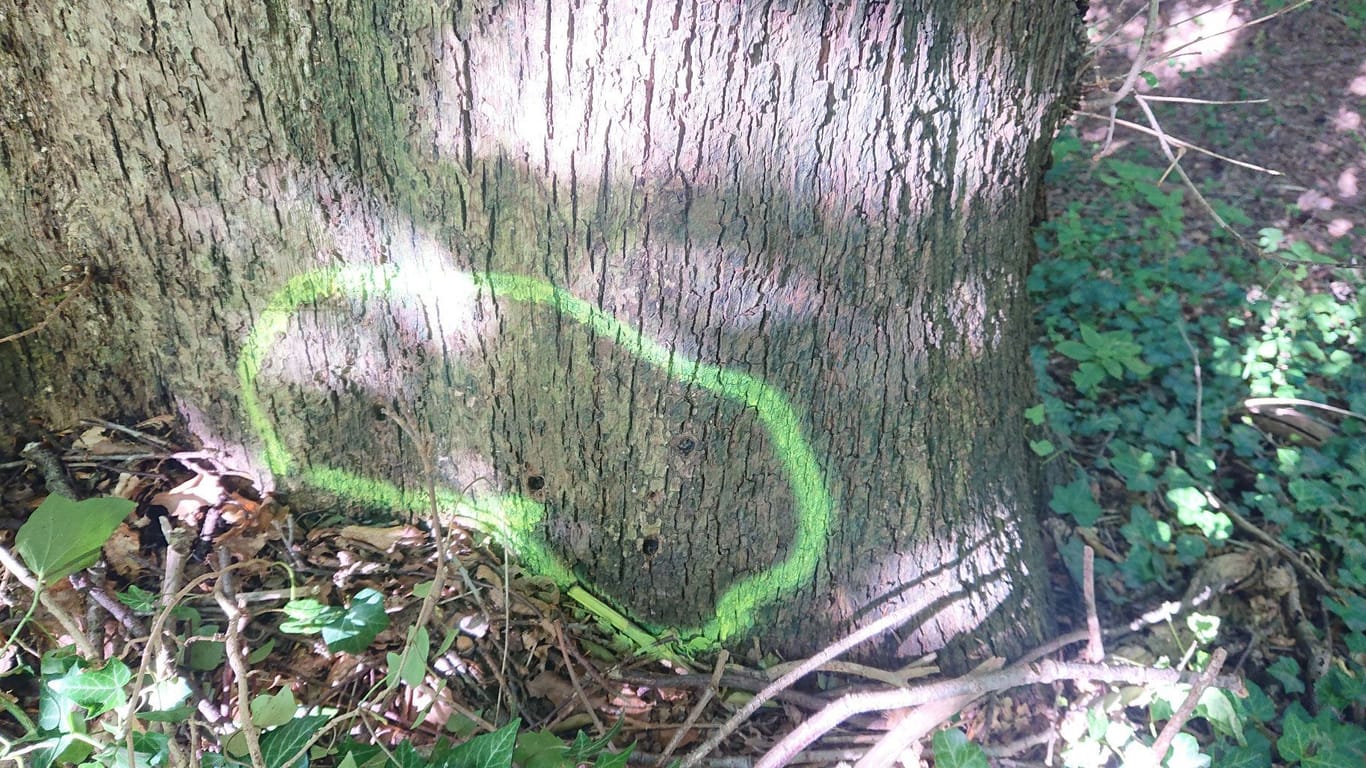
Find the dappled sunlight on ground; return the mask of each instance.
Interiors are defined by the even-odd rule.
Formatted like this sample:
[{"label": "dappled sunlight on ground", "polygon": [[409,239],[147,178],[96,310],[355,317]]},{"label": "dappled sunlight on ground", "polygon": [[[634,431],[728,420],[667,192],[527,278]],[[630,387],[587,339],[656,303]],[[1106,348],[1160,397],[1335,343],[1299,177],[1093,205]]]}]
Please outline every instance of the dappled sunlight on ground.
[{"label": "dappled sunlight on ground", "polygon": [[[1201,192],[1216,204],[1233,204],[1252,220],[1239,231],[1255,242],[1259,227],[1281,228],[1289,241],[1306,241],[1319,253],[1343,262],[1363,250],[1366,206],[1358,181],[1366,162],[1366,135],[1362,126],[1363,98],[1366,94],[1366,38],[1355,10],[1320,1],[1252,27],[1237,28],[1275,11],[1272,3],[1163,3],[1150,49],[1153,60],[1143,65],[1157,84],[1139,77],[1137,91],[1155,98],[1221,101],[1266,101],[1259,103],[1150,102],[1150,106],[1164,134],[1211,151],[1283,173],[1277,177],[1234,166],[1190,151],[1180,161]],[[1100,21],[1100,30],[1117,30],[1100,54],[1097,68],[1109,91],[1118,88],[1134,57],[1144,29],[1148,3],[1143,0],[1092,3],[1092,18]],[[1154,162],[1165,163],[1156,138],[1116,127],[1114,148],[1148,153]],[[1148,128],[1149,121],[1131,99],[1119,105],[1118,117]],[[1109,127],[1089,119],[1080,127],[1088,139],[1102,141]],[[1173,173],[1168,183],[1182,183]]]}]

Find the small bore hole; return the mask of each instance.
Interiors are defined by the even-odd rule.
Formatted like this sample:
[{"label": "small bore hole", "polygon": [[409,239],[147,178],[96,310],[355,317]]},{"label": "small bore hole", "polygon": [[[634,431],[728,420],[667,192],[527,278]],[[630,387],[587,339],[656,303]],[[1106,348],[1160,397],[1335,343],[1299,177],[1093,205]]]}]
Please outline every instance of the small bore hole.
[{"label": "small bore hole", "polygon": [[534,492],[542,490],[545,486],[544,478],[540,475],[531,475],[526,478],[525,484],[528,490]]},{"label": "small bore hole", "polygon": [[648,557],[655,555],[659,551],[660,543],[659,538],[654,536],[650,536],[643,539],[641,545],[641,550],[644,555]]},{"label": "small bore hole", "polygon": [[676,439],[675,444],[675,450],[682,455],[686,455],[692,452],[696,447],[696,442],[692,437],[684,435]]}]

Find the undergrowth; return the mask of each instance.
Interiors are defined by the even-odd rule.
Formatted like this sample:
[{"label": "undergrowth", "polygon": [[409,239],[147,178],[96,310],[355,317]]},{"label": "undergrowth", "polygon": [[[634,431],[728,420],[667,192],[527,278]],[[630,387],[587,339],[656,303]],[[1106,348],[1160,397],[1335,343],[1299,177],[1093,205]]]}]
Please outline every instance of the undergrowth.
[{"label": "undergrowth", "polygon": [[[1040,432],[1031,445],[1058,479],[1051,507],[1070,530],[1060,541],[1063,557],[1078,584],[1084,544],[1098,545],[1095,579],[1108,619],[1120,625],[1162,600],[1201,599],[1195,587],[1209,586],[1204,602],[1166,623],[1169,646],[1148,638],[1139,644],[1143,662],[1201,664],[1213,647],[1224,646],[1248,680],[1249,696],[1204,699],[1186,733],[1199,748],[1170,755],[1167,765],[1264,766],[1356,766],[1366,764],[1366,428],[1366,310],[1355,271],[1335,264],[1344,254],[1320,254],[1270,228],[1259,232],[1267,256],[1260,261],[1194,213],[1181,186],[1162,181],[1162,167],[1111,157],[1092,163],[1087,148],[1070,133],[1058,140],[1048,186],[1054,190],[1084,187],[1036,233],[1042,256],[1029,280],[1042,336],[1032,353],[1043,402],[1029,413]],[[1170,715],[1170,702],[1111,697],[1084,709],[1063,756],[1068,765],[1118,764],[1142,730]],[[1219,213],[1240,229],[1255,226],[1238,211],[1224,207]]]}]

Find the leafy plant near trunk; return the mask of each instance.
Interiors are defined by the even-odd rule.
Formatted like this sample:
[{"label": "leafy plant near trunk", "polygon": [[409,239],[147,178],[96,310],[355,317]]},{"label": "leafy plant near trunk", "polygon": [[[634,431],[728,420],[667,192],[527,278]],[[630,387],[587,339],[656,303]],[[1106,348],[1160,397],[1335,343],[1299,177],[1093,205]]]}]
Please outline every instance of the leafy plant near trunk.
[{"label": "leafy plant near trunk", "polygon": [[[1044,256],[1029,278],[1043,338],[1032,352],[1043,398],[1030,417],[1046,427],[1031,445],[1052,464],[1066,462],[1050,506],[1073,528],[1059,540],[1070,569],[1079,577],[1084,540],[1110,550],[1095,563],[1096,583],[1117,624],[1132,619],[1137,607],[1196,595],[1213,562],[1248,566],[1211,584],[1196,616],[1215,621],[1167,620],[1169,643],[1148,644],[1160,663],[1199,665],[1214,646],[1244,655],[1251,696],[1243,700],[1210,691],[1166,765],[1356,765],[1366,761],[1366,731],[1361,725],[1366,692],[1366,438],[1366,307],[1349,271],[1314,264],[1340,260],[1267,228],[1260,233],[1268,258],[1255,262],[1232,240],[1184,216],[1183,190],[1162,182],[1162,168],[1111,157],[1088,165],[1087,150],[1075,135],[1058,140],[1050,183],[1054,188],[1084,188],[1037,233]],[[1172,697],[1146,702],[1095,702],[1074,723],[1064,757],[1072,766],[1121,757],[1140,734],[1130,717],[1142,705],[1150,728],[1172,714]],[[1222,209],[1221,215],[1242,227],[1251,223],[1236,210]]]}]

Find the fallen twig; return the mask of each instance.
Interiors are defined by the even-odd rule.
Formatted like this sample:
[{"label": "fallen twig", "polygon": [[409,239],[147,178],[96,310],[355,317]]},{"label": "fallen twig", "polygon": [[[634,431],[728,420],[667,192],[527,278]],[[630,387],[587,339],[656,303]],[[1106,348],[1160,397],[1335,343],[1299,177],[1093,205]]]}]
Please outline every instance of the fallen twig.
[{"label": "fallen twig", "polygon": [[681,727],[676,730],[673,736],[663,751],[661,757],[667,759],[677,747],[684,737],[693,727],[707,705],[716,693],[727,662],[729,658],[729,652],[722,648],[719,654],[708,686],[704,690]]},{"label": "fallen twig", "polygon": [[784,690],[809,673],[861,643],[906,623],[927,608],[931,604],[930,590],[923,590],[920,597],[828,646],[773,682],[757,694],[719,728],[715,734],[686,756],[679,768],[689,768],[696,765],[778,692]]},{"label": "fallen twig", "polygon": [[[918,706],[932,701],[963,696],[976,696],[1025,685],[1043,684],[1064,680],[1087,680],[1141,684],[1193,683],[1197,676],[1172,670],[1143,667],[1119,667],[1108,665],[1043,660],[1038,662],[1018,663],[1002,670],[920,685],[912,688],[854,694],[838,700],[801,724],[784,738],[774,749],[756,764],[754,768],[779,768],[781,756],[794,754],[851,716],[866,712]],[[1241,678],[1221,677],[1212,681],[1220,687],[1238,691],[1245,690]]]},{"label": "fallen twig", "polygon": [[1206,668],[1192,685],[1191,690],[1182,704],[1167,722],[1150,748],[1154,766],[1160,764],[1164,758],[1175,737],[1193,713],[1204,691],[1209,688],[1218,675],[1227,657],[1225,648],[1217,648],[1213,653]]}]

